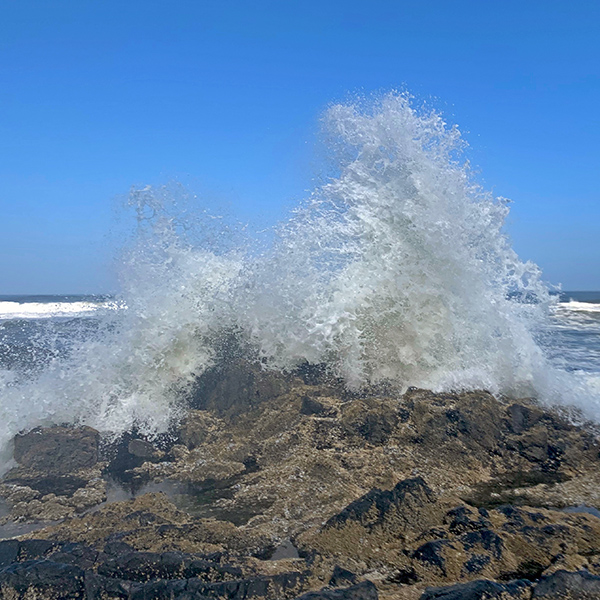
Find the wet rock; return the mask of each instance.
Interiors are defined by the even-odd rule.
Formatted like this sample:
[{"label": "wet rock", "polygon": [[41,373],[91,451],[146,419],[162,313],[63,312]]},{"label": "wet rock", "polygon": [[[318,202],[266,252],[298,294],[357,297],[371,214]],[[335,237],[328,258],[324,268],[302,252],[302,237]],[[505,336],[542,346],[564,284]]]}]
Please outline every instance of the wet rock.
[{"label": "wet rock", "polygon": [[456,551],[458,549],[449,540],[435,540],[426,543],[416,549],[413,554],[413,558],[425,564],[428,568],[432,567],[439,571],[443,577],[447,576],[446,561],[446,554],[445,550],[448,549]]},{"label": "wet rock", "polygon": [[136,438],[129,441],[128,446],[128,452],[134,456],[142,459],[149,460],[157,459],[160,455],[159,451],[149,442],[145,440]]},{"label": "wet rock", "polygon": [[20,544],[18,540],[5,540],[0,542],[0,567],[8,565],[16,561],[20,548]]},{"label": "wet rock", "polygon": [[48,540],[40,539],[21,540],[20,545],[19,560],[23,561],[36,559],[45,557],[53,550],[57,547],[57,543]]},{"label": "wet rock", "polygon": [[190,410],[183,421],[179,431],[182,444],[190,450],[193,450],[209,440],[212,435],[213,439],[224,427],[223,421],[215,416],[215,415],[203,410]]},{"label": "wet rock", "polygon": [[218,415],[236,415],[283,394],[289,390],[291,383],[290,378],[276,372],[264,370],[258,365],[242,361],[236,361],[209,370],[198,380],[191,403],[194,408],[202,410],[212,410]]},{"label": "wet rock", "polygon": [[549,576],[543,577],[535,587],[532,598],[548,600],[600,600],[600,577],[593,575],[586,571],[570,572],[560,570]]},{"label": "wet rock", "polygon": [[62,564],[46,560],[32,560],[19,563],[15,563],[0,569],[0,584],[4,597],[10,597],[7,590],[12,590],[14,598],[34,598],[57,599],[79,598],[83,597],[85,586],[85,572],[76,566]]},{"label": "wet rock", "polygon": [[542,410],[536,407],[526,406],[519,404],[512,404],[507,409],[510,427],[513,433],[520,434],[522,433],[536,424],[542,419],[544,414]]},{"label": "wet rock", "polygon": [[[470,593],[512,593],[513,580],[538,581],[562,570],[600,573],[600,519],[591,514],[561,512],[550,507],[579,505],[600,506],[600,462],[595,431],[573,426],[529,400],[507,402],[483,391],[451,394],[412,389],[401,397],[383,389],[356,394],[345,393],[321,380],[311,386],[294,377],[275,376],[240,361],[210,373],[198,383],[194,405],[165,445],[147,441],[137,432],[130,432],[117,444],[104,447],[111,466],[98,462],[93,468],[65,473],[43,473],[23,465],[12,471],[0,486],[12,518],[28,521],[43,518],[69,519],[20,538],[47,539],[56,546],[30,555],[14,544],[0,545],[0,565],[12,567],[34,560],[80,568],[88,597],[140,598],[243,597],[289,599],[330,582],[330,589],[309,592],[333,599],[355,591],[365,577],[375,577],[383,597],[417,598],[426,586],[462,585]],[[94,511],[86,511],[106,495],[106,473],[118,480],[135,499],[108,503]],[[140,495],[140,484],[169,493]],[[293,540],[297,553],[284,544],[280,540]],[[523,582],[526,596],[533,587]]]},{"label": "wet rock", "polygon": [[375,585],[369,581],[364,581],[355,585],[346,588],[334,589],[329,589],[325,588],[319,591],[309,592],[298,597],[296,600],[378,600],[378,594]]},{"label": "wet rock", "polygon": [[48,428],[36,428],[24,434],[18,434],[14,440],[14,458],[21,465],[28,468],[47,473],[62,474],[71,473],[80,469],[94,466],[98,462],[99,432],[89,427],[68,427],[56,426]]},{"label": "wet rock", "polygon": [[108,577],[142,582],[157,578],[168,579],[198,578],[209,582],[238,579],[242,576],[241,569],[226,565],[222,566],[216,563],[193,557],[180,552],[155,553],[134,551],[109,559],[98,568],[98,574]]},{"label": "wet rock", "polygon": [[421,597],[421,600],[528,600],[530,597],[531,582],[527,581],[516,581],[504,584],[486,580],[476,580],[468,583],[436,588],[428,588]]},{"label": "wet rock", "polygon": [[455,460],[465,460],[460,458],[460,447],[457,443],[469,449],[480,461],[487,463],[497,450],[503,436],[502,426],[504,410],[490,393],[482,391],[465,393],[461,395],[449,394],[435,394],[422,390],[412,390],[405,395],[406,400],[412,405],[411,418],[417,432],[416,441],[438,451],[443,446],[448,447]]}]

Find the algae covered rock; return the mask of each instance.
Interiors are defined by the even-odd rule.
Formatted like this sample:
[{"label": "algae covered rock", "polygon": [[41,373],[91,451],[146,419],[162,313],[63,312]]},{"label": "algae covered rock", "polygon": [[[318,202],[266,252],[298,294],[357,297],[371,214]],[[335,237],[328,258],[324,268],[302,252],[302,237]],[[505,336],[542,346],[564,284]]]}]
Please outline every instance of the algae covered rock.
[{"label": "algae covered rock", "polygon": [[[499,399],[486,392],[442,393],[413,389],[401,394],[383,388],[358,394],[348,392],[320,373],[283,375],[237,359],[208,372],[195,386],[187,413],[166,433],[152,437],[133,431],[98,448],[98,433],[88,429],[58,427],[35,430],[15,439],[19,463],[0,483],[8,511],[0,526],[41,527],[46,518],[57,522],[0,545],[0,581],[9,597],[81,597],[82,590],[92,598],[210,598],[337,599],[497,598],[518,599],[595,592],[600,570],[600,519],[593,509],[600,507],[600,463],[597,433],[592,426],[574,426],[566,417],[526,399]],[[63,461],[65,451],[76,454],[81,446],[81,457]]]}]

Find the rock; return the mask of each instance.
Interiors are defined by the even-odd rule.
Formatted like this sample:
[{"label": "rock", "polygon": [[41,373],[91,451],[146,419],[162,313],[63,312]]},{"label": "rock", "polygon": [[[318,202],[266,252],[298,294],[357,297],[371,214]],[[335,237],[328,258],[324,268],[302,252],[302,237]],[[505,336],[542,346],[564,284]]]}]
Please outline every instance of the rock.
[{"label": "rock", "polygon": [[[174,430],[149,442],[133,430],[117,442],[102,445],[102,456],[111,462],[69,472],[39,471],[23,463],[6,476],[0,488],[10,514],[0,525],[31,527],[41,518],[67,519],[0,546],[0,567],[20,573],[21,581],[34,577],[35,567],[23,564],[50,562],[78,570],[89,598],[242,597],[287,600],[307,592],[314,598],[342,598],[378,592],[364,578],[374,578],[383,598],[417,598],[428,585],[430,594],[468,594],[531,595],[535,582],[559,581],[557,573],[566,571],[574,586],[591,586],[600,569],[600,519],[593,514],[563,512],[552,507],[587,505],[600,508],[600,465],[598,439],[593,428],[576,427],[532,401],[497,399],[487,392],[439,393],[413,389],[401,396],[383,388],[347,394],[323,377],[277,375],[237,360],[214,369],[199,381],[191,408]],[[105,499],[108,478],[121,482],[129,501],[105,503],[93,511],[87,510]],[[143,486],[168,493],[142,494]],[[588,575],[571,575],[586,568]]]},{"label": "rock", "polygon": [[160,455],[156,448],[149,442],[145,440],[141,439],[132,439],[128,444],[128,452],[136,457],[149,460],[157,458]]},{"label": "rock", "polygon": [[0,542],[0,568],[10,564],[16,561],[20,549],[20,545],[19,541],[15,540],[5,540]]},{"label": "rock", "polygon": [[62,564],[46,560],[31,560],[20,563],[15,563],[0,569],[0,587],[5,598],[11,598],[7,590],[13,590],[17,598],[41,598],[58,600],[83,597],[85,586],[85,572],[76,566]]},{"label": "rock", "polygon": [[386,443],[399,421],[398,414],[389,407],[386,403],[373,400],[369,402],[362,400],[358,400],[349,403],[344,407],[341,422],[348,432],[355,434],[376,445],[381,445]]},{"label": "rock", "polygon": [[542,419],[544,414],[543,411],[536,407],[526,406],[519,404],[512,404],[507,409],[511,430],[519,435],[536,424]]},{"label": "rock", "polygon": [[334,587],[340,587],[346,585],[351,585],[357,583],[357,578],[356,574],[348,570],[343,568],[338,565],[335,565],[332,575],[329,581],[329,586]]},{"label": "rock", "polygon": [[99,432],[89,427],[68,427],[57,426],[48,428],[36,428],[24,434],[18,434],[14,440],[14,458],[22,466],[45,473],[62,474],[72,473],[80,469],[94,466],[98,462]]},{"label": "rock", "polygon": [[21,561],[26,560],[30,560],[42,558],[46,556],[57,547],[57,543],[48,540],[40,539],[28,539],[20,542],[20,549],[19,558]]},{"label": "rock", "polygon": [[454,534],[460,534],[469,531],[476,531],[491,526],[489,519],[489,515],[488,511],[482,508],[475,510],[467,506],[461,505],[449,511],[444,518],[444,523],[448,525],[449,531]]},{"label": "rock", "polygon": [[525,580],[515,581],[504,584],[486,580],[477,580],[465,584],[461,584],[444,587],[432,588],[427,588],[419,600],[529,600],[532,586],[531,582]]},{"label": "rock", "polygon": [[137,552],[133,551],[109,559],[98,568],[98,574],[115,579],[123,579],[142,582],[157,578],[166,579],[182,579],[195,578],[211,582],[238,579],[242,577],[241,569],[228,566],[224,566],[179,552],[154,553],[150,552]]},{"label": "rock", "polygon": [[[179,431],[182,444],[189,450],[193,450],[209,440],[211,436],[215,437],[224,427],[223,421],[207,411],[201,410],[189,410],[183,421]],[[176,451],[177,446],[174,446],[171,452]]]},{"label": "rock", "polygon": [[369,529],[383,525],[386,521],[394,523],[396,534],[401,535],[411,529],[417,529],[421,530],[432,524],[427,520],[430,515],[426,509],[435,505],[436,499],[433,493],[422,478],[418,477],[399,482],[392,490],[373,489],[362,497],[348,505],[343,511],[329,519],[325,526],[326,528],[339,527],[350,521],[354,521]]},{"label": "rock", "polygon": [[264,370],[258,365],[242,361],[235,361],[230,363],[216,367],[204,373],[197,383],[191,402],[192,407],[203,410],[212,410],[218,415],[236,415],[269,400],[281,395],[289,390],[291,382],[290,378],[276,372]]},{"label": "rock", "polygon": [[591,574],[587,571],[569,572],[561,570],[549,576],[543,577],[535,587],[532,598],[536,599],[553,600],[600,600],[600,577]]},{"label": "rock", "polygon": [[300,410],[301,414],[310,416],[311,415],[321,415],[327,413],[327,409],[324,404],[308,396],[302,396],[301,403],[301,408]]},{"label": "rock", "polygon": [[355,585],[346,588],[332,589],[325,588],[319,591],[309,592],[298,597],[296,600],[378,600],[378,594],[375,585],[369,581],[364,581]]}]

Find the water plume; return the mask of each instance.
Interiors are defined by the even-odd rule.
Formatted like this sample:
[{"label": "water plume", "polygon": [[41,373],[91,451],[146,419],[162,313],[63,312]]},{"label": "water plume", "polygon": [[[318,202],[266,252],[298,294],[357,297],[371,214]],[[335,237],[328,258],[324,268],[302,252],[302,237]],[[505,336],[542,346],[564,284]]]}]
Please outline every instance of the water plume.
[{"label": "water plume", "polygon": [[465,144],[457,127],[449,127],[438,112],[414,109],[407,94],[390,93],[375,100],[332,105],[323,116],[323,128],[331,153],[334,174],[295,210],[291,218],[276,227],[271,245],[257,252],[258,240],[246,238],[213,216],[182,209],[181,192],[168,187],[133,190],[129,201],[136,215],[136,238],[123,251],[121,262],[122,291],[117,301],[123,309],[104,312],[96,333],[23,383],[7,373],[0,406],[0,444],[3,448],[17,431],[40,424],[73,421],[116,433],[135,427],[147,432],[164,430],[177,415],[189,385],[220,359],[219,348],[224,338],[235,336],[248,357],[268,369],[290,371],[305,363],[323,365],[351,389],[384,382],[399,392],[411,385],[439,390],[483,388],[511,396],[536,396],[545,401],[577,404],[587,415],[598,419],[599,394],[578,375],[551,366],[537,339],[548,323],[553,303],[537,265],[519,260],[503,228],[510,204],[479,187],[463,154]]}]

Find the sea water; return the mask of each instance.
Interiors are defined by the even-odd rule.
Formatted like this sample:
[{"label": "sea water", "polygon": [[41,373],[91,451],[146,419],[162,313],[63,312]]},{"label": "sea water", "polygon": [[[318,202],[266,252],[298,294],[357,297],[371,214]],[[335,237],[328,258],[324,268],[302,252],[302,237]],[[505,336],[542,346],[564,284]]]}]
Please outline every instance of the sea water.
[{"label": "sea water", "polygon": [[536,264],[518,259],[503,228],[510,204],[479,186],[463,154],[465,145],[457,128],[449,126],[437,112],[414,108],[406,94],[391,93],[369,101],[360,100],[330,107],[321,119],[330,152],[330,174],[288,218],[270,231],[268,242],[242,232],[198,207],[176,187],[134,189],[129,201],[137,223],[135,237],[124,245],[120,258],[121,291],[114,297],[4,297],[0,299],[0,448],[9,456],[8,442],[17,431],[42,424],[76,421],[115,435],[134,426],[149,434],[164,429],[185,410],[186,391],[204,371],[223,359],[222,349],[231,338],[265,369],[288,371],[307,363],[323,365],[353,390],[382,381],[400,393],[410,385],[438,390],[486,389],[515,397],[534,396],[544,402],[577,407],[585,418],[600,419],[600,295],[551,292]]}]

